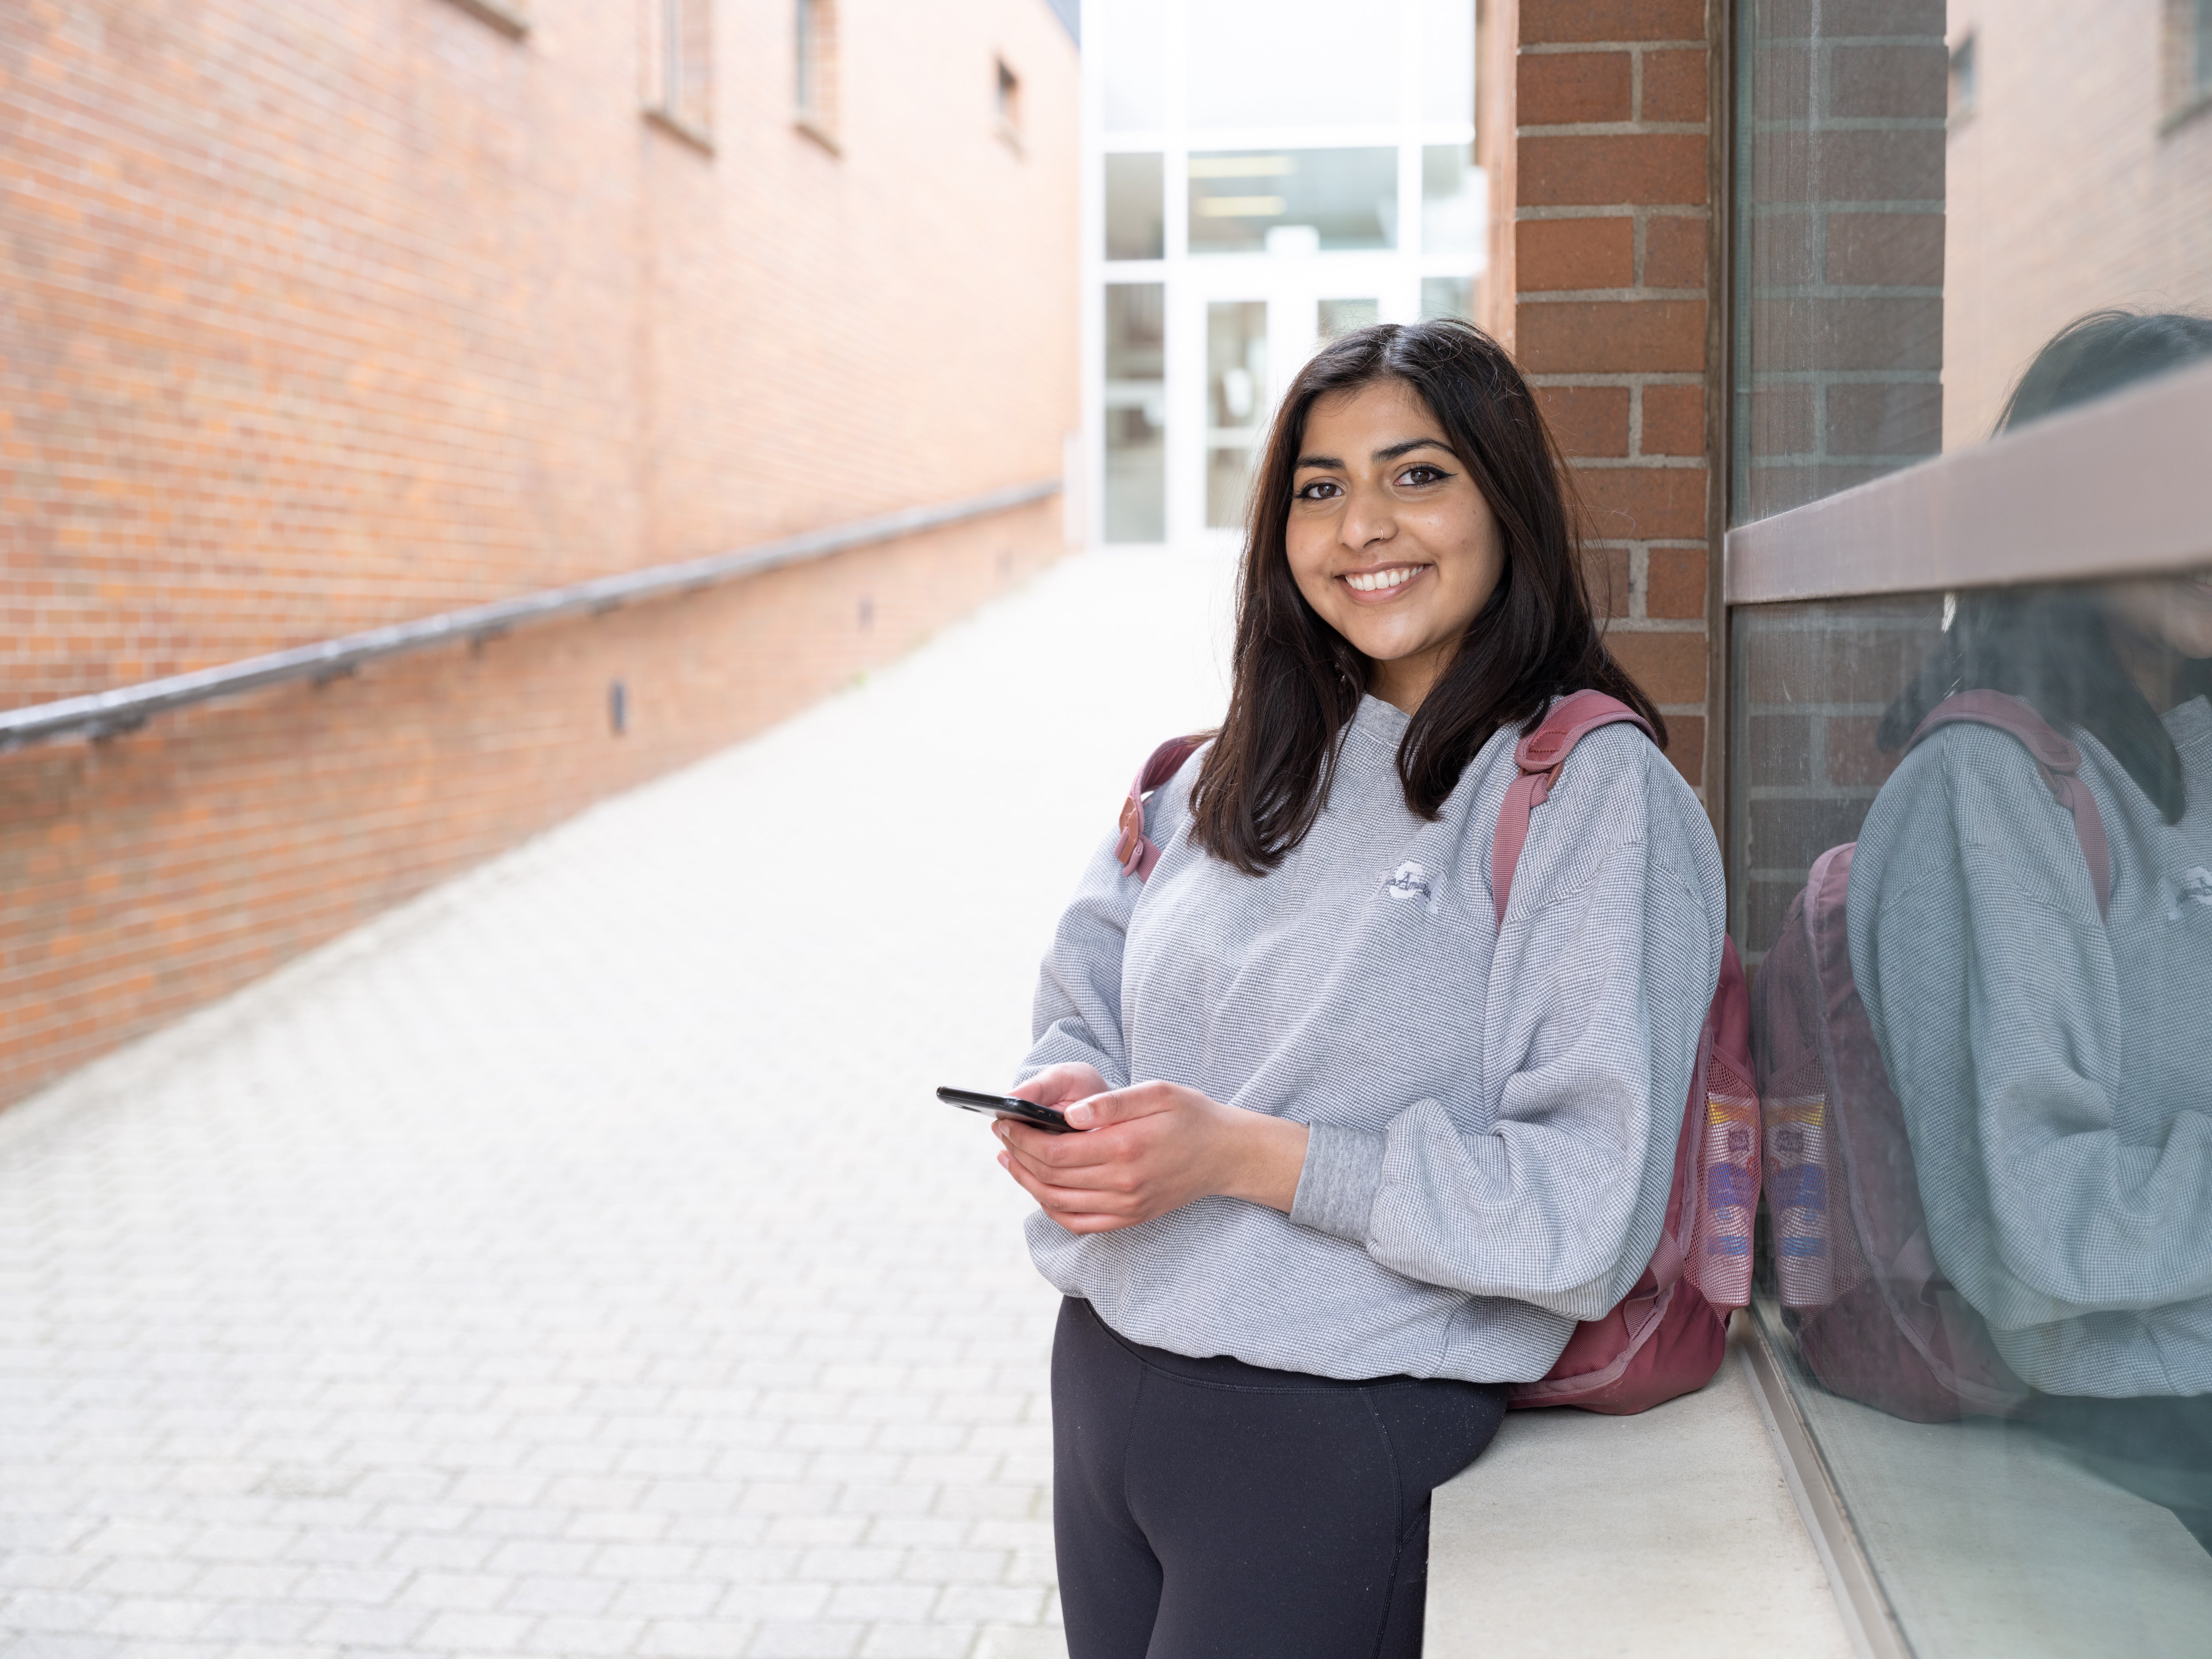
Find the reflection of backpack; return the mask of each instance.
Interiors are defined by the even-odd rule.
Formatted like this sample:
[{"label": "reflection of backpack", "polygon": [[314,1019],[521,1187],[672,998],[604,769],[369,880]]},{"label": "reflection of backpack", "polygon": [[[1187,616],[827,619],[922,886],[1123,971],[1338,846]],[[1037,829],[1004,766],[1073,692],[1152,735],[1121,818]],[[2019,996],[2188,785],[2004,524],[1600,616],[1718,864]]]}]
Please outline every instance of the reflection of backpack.
[{"label": "reflection of backpack", "polygon": [[[1779,1302],[1794,1315],[1797,1343],[1808,1366],[1832,1391],[1913,1421],[2009,1413],[2027,1392],[1995,1350],[1984,1322],[1942,1276],[1933,1259],[1905,1120],[1853,979],[1845,908],[1853,844],[1843,844],[1815,860],[1759,973],[1755,1006],[1759,1083],[1766,1107],[1767,1204],[1771,1221]],[[2102,912],[2110,907],[2110,863],[2103,824],[2092,793],[2077,775],[2080,751],[2018,697],[1977,690],[1950,696],[1920,722],[1907,750],[1942,725],[1975,723],[2007,732],[2028,750],[2056,799],[2070,811]]]},{"label": "reflection of backpack", "polygon": [[[1747,1304],[1750,1285],[1752,1223],[1758,1200],[1759,1114],[1747,1050],[1750,1007],[1733,943],[1729,944],[1699,1041],[1661,1237],[1649,1267],[1622,1302],[1603,1317],[1577,1324],[1553,1371],[1540,1382],[1515,1385],[1510,1403],[1515,1407],[1571,1406],[1611,1414],[1633,1413],[1701,1387],[1716,1374],[1724,1353],[1726,1311]],[[1563,699],[1514,751],[1522,775],[1506,792],[1493,842],[1492,883],[1496,914],[1501,923],[1532,811],[1544,802],[1577,741],[1598,727],[1624,721],[1650,730],[1628,707],[1601,693],[1583,690]],[[1189,738],[1164,743],[1148,761],[1124,802],[1117,852],[1125,873],[1146,880],[1158,860],[1158,850],[1144,836],[1143,798],[1170,779],[1205,738]]]}]

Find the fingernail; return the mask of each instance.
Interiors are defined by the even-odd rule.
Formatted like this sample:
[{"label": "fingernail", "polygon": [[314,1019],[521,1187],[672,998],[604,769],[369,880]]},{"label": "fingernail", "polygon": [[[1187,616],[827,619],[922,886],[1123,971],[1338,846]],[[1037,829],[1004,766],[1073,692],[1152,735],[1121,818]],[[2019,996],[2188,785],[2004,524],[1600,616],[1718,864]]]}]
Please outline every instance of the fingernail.
[{"label": "fingernail", "polygon": [[1066,1113],[1067,1121],[1078,1127],[1089,1127],[1095,1115],[1089,1104],[1078,1104],[1070,1108]]},{"label": "fingernail", "polygon": [[1009,1156],[1006,1153],[1002,1152],[997,1156],[996,1161],[1002,1169],[1011,1170],[1011,1163]]}]

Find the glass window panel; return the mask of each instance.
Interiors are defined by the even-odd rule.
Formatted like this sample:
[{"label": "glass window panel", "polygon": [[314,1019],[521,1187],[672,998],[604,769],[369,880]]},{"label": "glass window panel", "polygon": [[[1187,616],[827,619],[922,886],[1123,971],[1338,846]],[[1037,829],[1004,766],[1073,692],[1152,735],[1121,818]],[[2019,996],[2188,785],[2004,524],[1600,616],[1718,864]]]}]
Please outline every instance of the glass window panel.
[{"label": "glass window panel", "polygon": [[1108,283],[1104,288],[1104,539],[1109,543],[1158,543],[1165,538],[1164,286],[1156,283]]},{"label": "glass window panel", "polygon": [[1193,253],[1365,250],[1392,248],[1396,244],[1397,151],[1389,148],[1200,153],[1189,157],[1189,246]]},{"label": "glass window panel", "polygon": [[1109,131],[1152,131],[1165,126],[1165,76],[1167,0],[1118,0],[1109,11],[1089,20],[1095,35],[1103,35],[1103,120]]},{"label": "glass window panel", "polygon": [[1472,321],[1474,315],[1475,279],[1468,276],[1423,277],[1420,289],[1420,316],[1424,320],[1433,318],[1454,317]]},{"label": "glass window panel", "polygon": [[1247,473],[1267,410],[1267,307],[1265,301],[1210,302],[1207,307],[1206,525],[1210,527],[1233,527],[1242,523]]},{"label": "glass window panel", "polygon": [[1474,253],[1484,248],[1486,221],[1486,177],[1474,163],[1471,144],[1425,146],[1422,153],[1423,199],[1422,252],[1428,253]]},{"label": "glass window panel", "polygon": [[2186,118],[2189,87],[2177,27],[2198,5],[2108,9],[2091,0],[2020,0],[1948,9],[1937,0],[1903,0],[1884,10],[1883,33],[1869,37],[1856,8],[1749,0],[1740,9],[1736,435],[1732,510],[1739,522],[1784,510],[1991,434],[2021,369],[2068,321],[2110,307],[2177,313],[2212,306],[2212,125]]},{"label": "glass window panel", "polygon": [[1368,0],[1206,0],[1188,6],[1189,120],[1194,126],[1300,125],[1392,123],[1398,118],[1396,7],[1374,5]]},{"label": "glass window panel", "polygon": [[1164,202],[1162,156],[1155,154],[1109,154],[1104,156],[1105,256],[1109,260],[1154,259],[1164,257]]},{"label": "glass window panel", "polygon": [[1472,0],[1423,0],[1421,52],[1422,71],[1422,119],[1433,123],[1473,123],[1474,97],[1474,9]]},{"label": "glass window panel", "polygon": [[1243,525],[1252,451],[1243,447],[1208,448],[1206,477],[1206,526],[1210,528],[1236,529]]},{"label": "glass window panel", "polygon": [[[1730,619],[1730,920],[1753,971],[1754,1044],[1767,1115],[1766,1194],[1755,1311],[1910,1649],[1925,1659],[2197,1654],[2212,1608],[2212,571],[1738,609]],[[2176,61],[2159,43],[2183,9],[2046,0],[1890,3],[1877,39],[1863,9],[1747,0],[1740,43],[1736,516],[1759,518],[2212,358],[2212,129],[2179,112]]]},{"label": "glass window panel", "polygon": [[[2212,572],[1737,610],[1729,716],[1732,923],[1754,969],[1754,1036],[1767,1116],[1766,1197],[1755,1311],[1911,1650],[1925,1659],[2197,1654],[2212,1610]],[[1863,9],[1753,0],[1740,9],[1736,517],[1761,518],[2212,356],[2212,126],[2189,115],[2197,3],[2115,8],[2089,0],[1898,0],[1872,38]]]},{"label": "glass window panel", "polygon": [[1329,340],[1357,329],[1374,325],[1380,320],[1379,301],[1373,298],[1323,298],[1318,303],[1318,337],[1323,340]]},{"label": "glass window panel", "polygon": [[[2189,575],[1740,610],[1734,623],[1736,923],[1753,967],[1754,1044],[1766,1115],[1766,1198],[1756,1313],[1912,1650],[1928,1659],[2200,1654],[2212,1606],[2212,570]],[[1986,719],[2063,738],[2087,801],[2069,810],[2022,739]]]}]

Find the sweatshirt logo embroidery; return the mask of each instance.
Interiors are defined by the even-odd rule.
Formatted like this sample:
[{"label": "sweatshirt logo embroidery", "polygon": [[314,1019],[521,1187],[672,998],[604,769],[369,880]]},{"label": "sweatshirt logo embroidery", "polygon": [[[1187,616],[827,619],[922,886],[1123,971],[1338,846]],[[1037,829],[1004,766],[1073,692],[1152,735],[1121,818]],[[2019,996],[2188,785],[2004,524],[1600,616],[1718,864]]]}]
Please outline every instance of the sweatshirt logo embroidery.
[{"label": "sweatshirt logo embroidery", "polygon": [[1425,900],[1432,896],[1431,889],[1424,866],[1413,861],[1401,865],[1385,884],[1384,890],[1395,898],[1402,899],[1417,896]]},{"label": "sweatshirt logo embroidery", "polygon": [[2212,907],[2212,871],[2203,866],[2195,866],[2184,872],[2178,882],[2178,899],[2192,902]]}]

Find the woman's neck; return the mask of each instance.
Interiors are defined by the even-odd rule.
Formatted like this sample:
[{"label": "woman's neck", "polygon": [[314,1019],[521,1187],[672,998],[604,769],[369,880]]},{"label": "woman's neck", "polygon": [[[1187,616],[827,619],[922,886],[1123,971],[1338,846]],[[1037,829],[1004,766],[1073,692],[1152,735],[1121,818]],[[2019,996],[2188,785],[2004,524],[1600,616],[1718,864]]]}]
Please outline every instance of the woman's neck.
[{"label": "woman's neck", "polygon": [[1412,716],[1443,672],[1446,653],[1439,650],[1420,653],[1387,661],[1370,660],[1367,689],[1370,694]]}]

